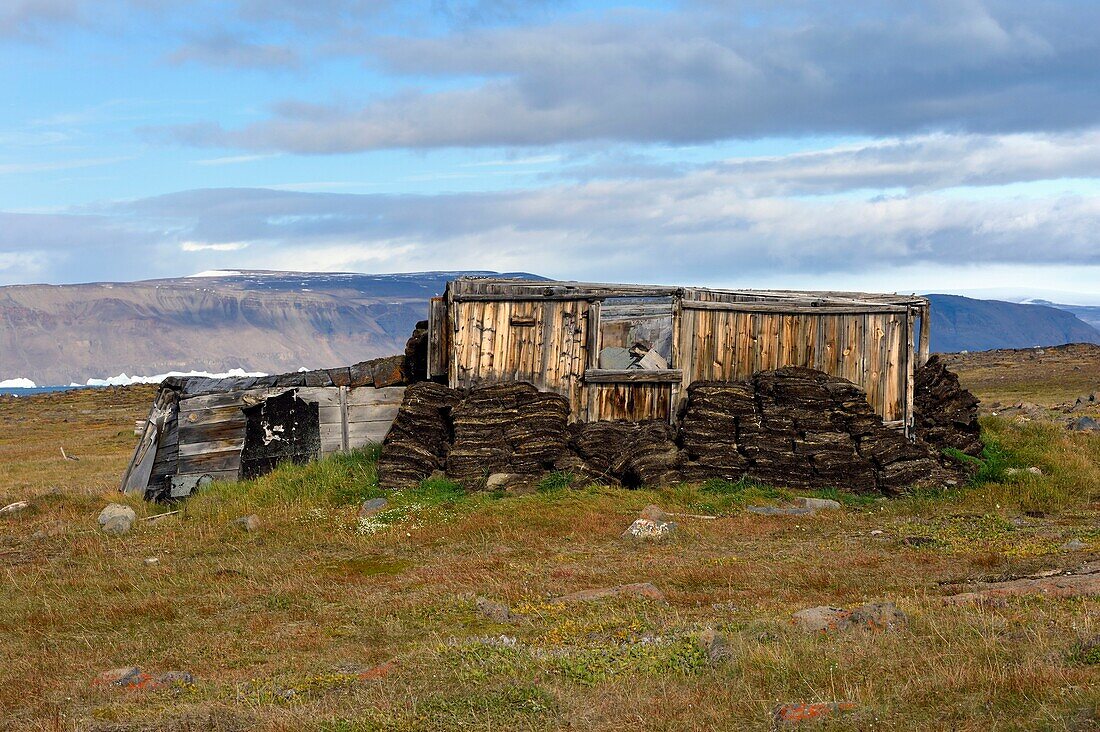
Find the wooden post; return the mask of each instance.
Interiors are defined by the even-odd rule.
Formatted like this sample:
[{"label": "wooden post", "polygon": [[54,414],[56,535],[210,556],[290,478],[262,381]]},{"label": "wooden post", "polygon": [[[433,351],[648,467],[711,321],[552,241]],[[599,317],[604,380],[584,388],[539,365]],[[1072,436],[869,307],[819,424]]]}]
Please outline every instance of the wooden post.
[{"label": "wooden post", "polygon": [[927,303],[920,308],[920,332],[917,367],[921,367],[925,365],[929,359],[930,345],[930,303]]},{"label": "wooden post", "polygon": [[341,386],[339,389],[339,401],[341,425],[341,451],[347,452],[350,448],[348,408],[348,386]]},{"label": "wooden post", "polygon": [[915,424],[914,406],[915,388],[915,373],[916,365],[914,361],[914,331],[913,312],[910,308],[906,313],[905,322],[906,344],[904,369],[906,378],[905,401],[905,434],[911,440],[915,438],[914,428]]}]

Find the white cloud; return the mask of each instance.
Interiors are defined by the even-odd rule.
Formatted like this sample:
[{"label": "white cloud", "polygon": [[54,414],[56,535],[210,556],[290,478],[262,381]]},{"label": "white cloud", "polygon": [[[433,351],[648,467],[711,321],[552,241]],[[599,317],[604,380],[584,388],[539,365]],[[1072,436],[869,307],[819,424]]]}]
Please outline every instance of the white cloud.
[{"label": "white cloud", "polygon": [[250,242],[236,242],[214,243],[188,241],[180,242],[180,250],[187,252],[199,252],[203,251],[220,252],[225,252],[238,251],[246,248],[250,246]]}]

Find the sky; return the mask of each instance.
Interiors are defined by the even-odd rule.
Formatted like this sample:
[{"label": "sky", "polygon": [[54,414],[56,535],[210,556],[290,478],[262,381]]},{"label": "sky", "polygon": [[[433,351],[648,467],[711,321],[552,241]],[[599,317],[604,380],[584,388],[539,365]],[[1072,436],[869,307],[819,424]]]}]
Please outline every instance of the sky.
[{"label": "sky", "polygon": [[685,0],[681,2],[556,2],[549,0],[2,0],[0,15],[0,284],[142,280],[219,269],[388,272],[467,269],[534,272],[554,278],[721,286],[918,292],[1053,291],[1100,299],[1100,3],[1090,0],[1027,3],[1016,0]]}]

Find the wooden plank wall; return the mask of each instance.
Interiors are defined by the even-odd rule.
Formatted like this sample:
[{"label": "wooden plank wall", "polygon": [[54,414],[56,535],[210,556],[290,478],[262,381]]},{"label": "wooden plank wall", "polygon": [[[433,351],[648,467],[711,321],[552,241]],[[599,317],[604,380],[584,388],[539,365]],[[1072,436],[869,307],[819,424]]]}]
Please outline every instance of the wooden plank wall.
[{"label": "wooden plank wall", "polygon": [[909,332],[906,313],[854,313],[832,314],[719,311],[692,309],[684,306],[679,333],[679,347],[684,373],[680,394],[695,380],[738,381],[748,379],[754,372],[790,365],[814,368],[848,379],[865,389],[870,403],[886,421],[902,420],[906,410],[908,373],[906,339]]},{"label": "wooden plank wall", "polygon": [[504,382],[527,381],[544,390],[557,392],[570,400],[574,412],[583,411],[582,377],[587,364],[588,303],[580,300],[539,301],[457,301],[450,304],[451,338],[451,357],[449,367],[449,383],[456,388],[468,388],[479,385]]},{"label": "wooden plank wall", "polygon": [[246,422],[242,407],[254,405],[270,397],[294,390],[303,401],[318,403],[322,455],[381,442],[394,420],[404,395],[404,387],[389,387],[378,389],[366,386],[357,388],[337,387],[313,387],[258,389],[223,393],[186,399],[179,403],[177,439],[178,460],[174,473],[180,475],[210,474],[219,479],[235,479],[239,473],[242,449],[244,445]]},{"label": "wooden plank wall", "polygon": [[[509,381],[529,381],[541,389],[558,392],[570,400],[573,421],[665,418],[679,406],[690,383],[697,380],[745,380],[757,371],[793,365],[815,368],[848,379],[864,388],[873,407],[887,422],[900,421],[910,414],[911,315],[897,296],[832,293],[737,292],[684,287],[674,296],[674,366],[684,370],[679,384],[585,384],[583,374],[596,339],[588,328],[589,307],[599,308],[600,296],[620,295],[619,287],[578,283],[517,284],[504,281],[459,280],[451,284],[444,321],[449,342],[448,384],[460,388]],[[690,307],[689,301],[757,305],[757,311],[709,310]],[[814,302],[833,312],[805,312]],[[674,294],[668,289],[647,294]],[[566,299],[584,294],[586,299]]]}]

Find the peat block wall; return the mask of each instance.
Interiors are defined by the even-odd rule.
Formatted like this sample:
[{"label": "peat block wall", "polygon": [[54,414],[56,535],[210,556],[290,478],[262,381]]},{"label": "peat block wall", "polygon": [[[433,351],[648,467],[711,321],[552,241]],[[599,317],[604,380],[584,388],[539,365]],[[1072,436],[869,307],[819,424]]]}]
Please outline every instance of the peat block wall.
[{"label": "peat block wall", "polygon": [[789,488],[834,488],[859,493],[896,494],[912,486],[942,485],[959,479],[960,466],[941,455],[944,447],[954,447],[970,454],[980,453],[976,401],[936,359],[918,375],[917,410],[918,439],[911,443],[900,431],[885,427],[857,385],[815,370],[791,367],[758,373],[748,382],[697,381],[689,386],[686,403],[674,426],[661,421],[568,423],[568,404],[563,396],[541,392],[529,383],[497,384],[462,392],[428,381],[407,388],[403,405],[385,441],[378,467],[382,487],[405,488],[439,471],[469,487],[483,487],[491,474],[508,474],[510,483],[533,484],[550,471],[567,471],[579,477],[629,487],[719,478],[734,481],[745,477]]}]

